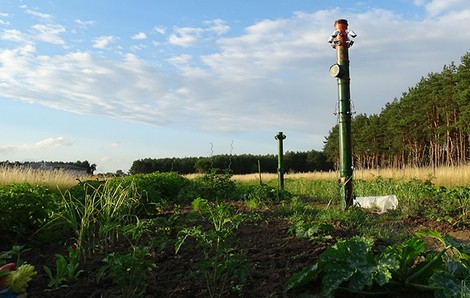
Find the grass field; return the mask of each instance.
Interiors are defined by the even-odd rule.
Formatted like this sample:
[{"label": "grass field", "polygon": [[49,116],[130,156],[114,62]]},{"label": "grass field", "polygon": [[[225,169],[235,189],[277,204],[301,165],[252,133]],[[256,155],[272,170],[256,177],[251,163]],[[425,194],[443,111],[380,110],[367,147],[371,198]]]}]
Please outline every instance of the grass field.
[{"label": "grass field", "polygon": [[76,179],[84,180],[85,176],[61,169],[48,170],[19,167],[0,167],[0,185],[7,185],[17,183],[27,183],[33,185],[39,185],[46,186],[53,190],[60,190],[62,191],[71,188],[80,181]]},{"label": "grass field", "polygon": [[[391,179],[403,181],[413,180],[414,179],[423,181],[430,180],[434,185],[439,186],[451,187],[460,186],[465,186],[470,184],[470,165],[464,165],[466,166],[431,168],[417,168],[389,169],[367,170],[354,170],[354,179],[370,181],[379,177],[385,179]],[[339,178],[339,172],[335,171],[329,172],[290,173],[285,174],[285,179],[296,179],[301,178],[309,180],[334,180]],[[234,175],[233,179],[236,181],[245,182],[254,182],[260,180],[260,176],[257,172],[256,174]],[[261,173],[261,180],[264,182],[277,179],[277,174],[271,173]]]},{"label": "grass field", "polygon": [[[354,170],[354,179],[369,181],[377,178],[392,179],[400,181],[417,180],[423,181],[430,180],[434,185],[448,187],[465,186],[470,185],[470,164],[465,166],[432,168],[416,168],[406,167],[399,169]],[[0,167],[0,185],[6,185],[14,183],[28,183],[34,185],[44,185],[54,189],[67,189],[77,184],[79,180],[86,180],[85,176],[59,169],[53,170],[46,170],[26,168],[10,168]],[[335,171],[329,172],[285,173],[285,179],[297,179],[301,178],[309,180],[335,180],[339,178],[339,172]],[[278,179],[276,173],[261,173],[261,178],[259,173],[241,175],[234,175],[233,180],[239,182],[255,182],[259,181],[266,182]],[[189,178],[198,176],[198,174],[185,175]]]}]

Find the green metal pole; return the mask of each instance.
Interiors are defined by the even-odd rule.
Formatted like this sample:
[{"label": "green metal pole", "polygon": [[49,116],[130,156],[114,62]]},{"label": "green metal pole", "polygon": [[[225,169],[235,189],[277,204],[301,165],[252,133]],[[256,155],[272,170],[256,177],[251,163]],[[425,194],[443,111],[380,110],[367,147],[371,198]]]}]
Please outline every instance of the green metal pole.
[{"label": "green metal pole", "polygon": [[337,59],[336,64],[330,67],[330,75],[337,78],[338,88],[338,109],[339,131],[340,176],[339,182],[342,198],[346,208],[353,204],[353,175],[352,152],[351,118],[350,84],[349,59],[348,48],[354,43],[349,38],[350,35],[355,37],[355,33],[348,32],[348,24],[347,20],[341,19],[335,20],[335,29],[329,41],[336,50],[336,55]]},{"label": "green metal pole", "polygon": [[284,132],[278,132],[278,133],[275,137],[276,140],[278,140],[278,174],[279,190],[283,190],[284,188],[284,178],[283,159],[283,140],[287,138],[286,137],[283,133]]}]

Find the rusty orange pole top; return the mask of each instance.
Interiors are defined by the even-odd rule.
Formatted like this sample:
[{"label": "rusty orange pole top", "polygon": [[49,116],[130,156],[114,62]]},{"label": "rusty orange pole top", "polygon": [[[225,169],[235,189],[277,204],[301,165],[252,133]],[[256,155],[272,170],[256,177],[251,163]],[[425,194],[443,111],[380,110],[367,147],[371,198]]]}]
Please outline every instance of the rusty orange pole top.
[{"label": "rusty orange pole top", "polygon": [[337,35],[335,44],[336,46],[337,58],[337,62],[340,66],[341,65],[345,62],[349,61],[348,53],[349,41],[347,30],[348,28],[348,24],[347,20],[343,19],[339,19],[337,20],[336,20],[334,25]]}]

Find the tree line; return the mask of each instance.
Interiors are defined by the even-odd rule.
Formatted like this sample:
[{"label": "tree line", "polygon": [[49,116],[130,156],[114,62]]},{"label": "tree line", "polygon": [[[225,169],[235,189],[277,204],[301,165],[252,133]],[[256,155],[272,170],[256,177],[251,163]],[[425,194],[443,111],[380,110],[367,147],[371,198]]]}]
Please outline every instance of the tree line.
[{"label": "tree line", "polygon": [[[253,155],[249,154],[235,155],[223,154],[225,155],[216,155],[209,157],[162,158],[145,158],[134,161],[129,171],[130,174],[148,173],[157,172],[177,172],[181,174],[202,173],[207,173],[215,169],[228,170],[233,174],[246,174],[258,172],[258,167],[262,172],[273,173],[277,173],[278,159],[277,155]],[[321,151],[312,150],[305,152],[294,152],[288,151],[284,154],[283,167],[285,172],[298,172],[327,171],[333,169],[333,165]]]},{"label": "tree line", "polygon": [[[470,53],[466,53],[461,59],[461,63],[457,66],[453,62],[449,65],[445,65],[441,72],[429,74],[412,87],[399,98],[387,103],[379,114],[359,114],[352,119],[351,125],[353,144],[353,159],[355,168],[364,168],[387,167],[398,168],[404,166],[424,167],[453,166],[465,164],[470,158]],[[337,167],[339,163],[338,124],[330,130],[329,134],[325,139],[323,152]]]}]

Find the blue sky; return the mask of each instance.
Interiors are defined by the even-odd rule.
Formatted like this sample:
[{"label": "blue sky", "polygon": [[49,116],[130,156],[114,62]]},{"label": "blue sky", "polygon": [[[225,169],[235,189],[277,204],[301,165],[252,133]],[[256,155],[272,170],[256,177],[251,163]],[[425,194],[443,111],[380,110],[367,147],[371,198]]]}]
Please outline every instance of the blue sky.
[{"label": "blue sky", "polygon": [[135,160],[145,158],[208,156],[212,154],[276,154],[278,146],[273,136],[280,130],[287,135],[284,150],[295,151],[322,150],[324,138],[337,121],[334,115],[337,98],[336,80],[329,76],[328,69],[336,61],[335,52],[327,42],[336,19],[344,18],[358,35],[350,51],[351,97],[356,113],[379,113],[383,107],[429,73],[441,71],[443,65],[458,61],[470,48],[470,32],[462,25],[470,23],[470,2],[466,0],[433,0],[343,1],[340,7],[336,1],[292,0],[200,0],[143,0],[139,1],[83,0],[27,0],[21,1],[3,0],[0,9],[0,112],[0,160],[21,161],[68,161],[87,160],[98,165],[97,172],[127,171]]}]

